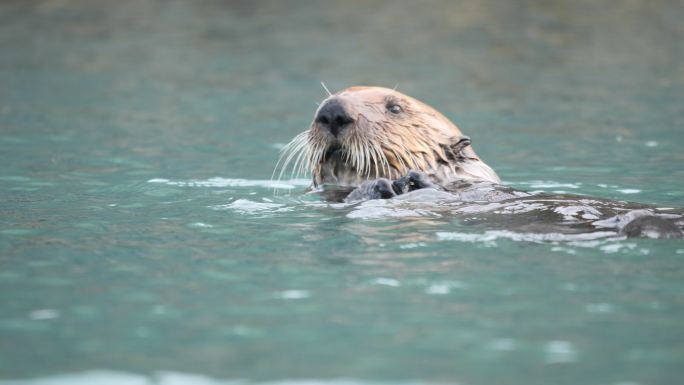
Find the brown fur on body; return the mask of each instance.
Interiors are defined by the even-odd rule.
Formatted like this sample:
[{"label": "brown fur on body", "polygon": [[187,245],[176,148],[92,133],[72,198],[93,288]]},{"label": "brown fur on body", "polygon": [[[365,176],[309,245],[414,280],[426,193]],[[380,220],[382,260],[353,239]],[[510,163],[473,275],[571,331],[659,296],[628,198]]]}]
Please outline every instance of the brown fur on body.
[{"label": "brown fur on body", "polygon": [[[332,95],[322,102],[319,111],[330,99],[340,103],[352,119],[352,123],[335,136],[314,120],[309,129],[295,138],[284,150],[283,171],[289,162],[294,162],[295,171],[308,170],[313,174],[313,187],[328,185],[355,187],[367,180],[382,178],[393,180],[399,179],[411,170],[423,172],[436,184],[444,186],[455,180],[470,180],[500,183],[500,179],[493,170],[478,157],[470,145],[470,139],[464,136],[455,124],[433,108],[413,98],[391,89],[379,87],[351,87]],[[392,106],[399,106],[400,112],[395,112],[390,111]]]}]

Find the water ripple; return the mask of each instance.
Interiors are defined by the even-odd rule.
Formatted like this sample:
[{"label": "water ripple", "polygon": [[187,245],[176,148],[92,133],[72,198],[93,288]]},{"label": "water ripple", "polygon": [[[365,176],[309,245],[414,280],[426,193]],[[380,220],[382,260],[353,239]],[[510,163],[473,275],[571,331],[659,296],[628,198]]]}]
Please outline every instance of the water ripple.
[{"label": "water ripple", "polygon": [[309,186],[312,182],[307,179],[295,179],[283,181],[267,180],[253,180],[234,178],[229,178],[216,177],[203,180],[177,180],[177,181],[161,178],[148,179],[147,183],[165,184],[166,185],[186,187],[216,187],[220,188],[227,187],[255,187],[281,189],[292,189],[303,186]]}]

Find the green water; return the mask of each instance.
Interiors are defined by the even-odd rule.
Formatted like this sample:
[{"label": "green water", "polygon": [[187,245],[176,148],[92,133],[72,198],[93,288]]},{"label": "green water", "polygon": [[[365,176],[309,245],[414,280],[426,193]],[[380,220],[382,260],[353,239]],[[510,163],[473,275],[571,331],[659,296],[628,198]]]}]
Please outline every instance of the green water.
[{"label": "green water", "polygon": [[447,215],[361,215],[363,208],[328,204],[302,193],[307,181],[286,181],[276,196],[270,178],[281,146],[308,126],[318,101],[326,97],[319,80],[334,90],[361,83],[395,87],[440,109],[472,137],[475,149],[509,185],[528,190],[558,191],[672,207],[684,207],[684,7],[679,1],[594,1],[338,2],[85,1],[4,1],[0,5],[0,384],[232,384],[312,380],[309,384],[427,383],[492,384],[681,384],[684,373],[684,241],[635,239],[551,240],[514,236],[516,228],[469,226]]}]

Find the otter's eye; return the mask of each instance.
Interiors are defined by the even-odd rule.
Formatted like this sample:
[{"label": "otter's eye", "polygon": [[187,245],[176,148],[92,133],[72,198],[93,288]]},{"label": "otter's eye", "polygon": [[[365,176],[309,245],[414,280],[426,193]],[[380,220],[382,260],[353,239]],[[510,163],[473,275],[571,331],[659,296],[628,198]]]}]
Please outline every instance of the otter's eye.
[{"label": "otter's eye", "polygon": [[400,106],[396,104],[391,104],[387,106],[387,108],[390,112],[394,114],[398,114],[402,112],[403,111],[401,107],[402,106]]}]

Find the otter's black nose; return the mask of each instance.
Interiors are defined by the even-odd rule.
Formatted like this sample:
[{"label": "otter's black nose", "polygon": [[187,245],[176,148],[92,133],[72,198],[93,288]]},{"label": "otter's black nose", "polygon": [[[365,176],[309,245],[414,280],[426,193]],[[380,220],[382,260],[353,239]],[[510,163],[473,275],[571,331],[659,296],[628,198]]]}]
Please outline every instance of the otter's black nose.
[{"label": "otter's black nose", "polygon": [[349,115],[342,104],[338,100],[332,99],[325,103],[319,110],[315,120],[320,126],[330,131],[332,135],[336,136],[350,124],[354,121]]}]

